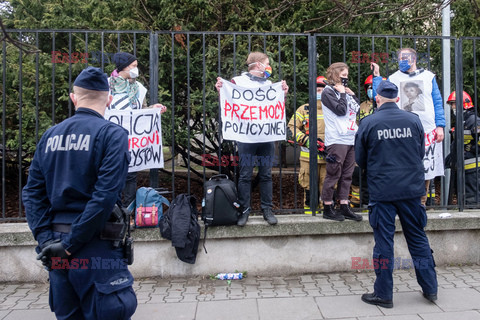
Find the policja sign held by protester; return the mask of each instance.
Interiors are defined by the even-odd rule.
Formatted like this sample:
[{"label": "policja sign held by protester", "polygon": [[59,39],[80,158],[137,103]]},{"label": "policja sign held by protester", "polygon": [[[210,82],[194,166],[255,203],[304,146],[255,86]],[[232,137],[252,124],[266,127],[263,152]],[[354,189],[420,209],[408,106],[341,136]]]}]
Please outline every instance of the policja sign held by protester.
[{"label": "policja sign held by protester", "polygon": [[224,139],[247,143],[277,141],[286,139],[285,100],[281,82],[256,88],[244,88],[222,79],[223,84],[220,90],[221,116],[222,124],[222,133]]},{"label": "policja sign held by protester", "polygon": [[116,110],[112,109],[105,111],[105,119],[117,124],[121,126],[127,130],[129,134],[129,143],[128,143],[131,160],[129,166],[129,172],[134,172],[147,169],[160,168],[164,168],[164,162],[162,144],[161,117],[161,111],[157,108],[151,109]]}]

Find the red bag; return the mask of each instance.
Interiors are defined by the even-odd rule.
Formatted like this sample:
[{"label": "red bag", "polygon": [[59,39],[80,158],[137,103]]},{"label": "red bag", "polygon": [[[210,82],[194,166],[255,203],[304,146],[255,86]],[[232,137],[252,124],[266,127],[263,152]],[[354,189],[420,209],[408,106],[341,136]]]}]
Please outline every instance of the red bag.
[{"label": "red bag", "polygon": [[153,204],[152,207],[143,207],[141,204],[137,209],[136,216],[135,220],[138,227],[154,227],[158,226],[158,208],[155,207],[155,204]]},{"label": "red bag", "polygon": [[136,207],[135,214],[135,227],[141,228],[154,227],[159,227],[159,222],[163,216],[163,205],[169,206],[170,205],[169,201],[153,188],[142,187],[137,190],[135,203]]}]

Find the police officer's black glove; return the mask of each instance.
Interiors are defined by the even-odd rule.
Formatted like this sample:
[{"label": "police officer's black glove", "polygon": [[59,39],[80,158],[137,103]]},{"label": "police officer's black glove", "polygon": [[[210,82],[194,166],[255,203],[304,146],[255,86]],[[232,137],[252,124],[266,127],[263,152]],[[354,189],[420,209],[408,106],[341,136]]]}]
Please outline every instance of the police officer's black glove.
[{"label": "police officer's black glove", "polygon": [[62,243],[61,244],[61,239],[58,239],[53,241],[44,247],[41,252],[37,256],[36,260],[41,260],[43,265],[48,271],[52,271],[52,257],[57,257],[61,259],[68,259],[68,256]]}]

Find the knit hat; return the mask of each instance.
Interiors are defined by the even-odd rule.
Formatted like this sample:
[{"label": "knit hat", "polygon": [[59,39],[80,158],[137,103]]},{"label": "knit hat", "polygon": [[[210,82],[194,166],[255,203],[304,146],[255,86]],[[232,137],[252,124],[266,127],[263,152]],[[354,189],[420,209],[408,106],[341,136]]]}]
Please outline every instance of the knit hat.
[{"label": "knit hat", "polygon": [[398,94],[398,87],[393,83],[389,81],[383,80],[382,80],[378,86],[376,91],[378,95],[382,96],[382,97],[390,99],[394,99],[397,98]]},{"label": "knit hat", "polygon": [[136,56],[126,52],[120,52],[113,55],[113,62],[114,62],[116,66],[116,70],[119,72],[123,70],[132,63],[137,60]]},{"label": "knit hat", "polygon": [[74,86],[82,88],[89,90],[100,91],[109,91],[109,87],[107,75],[99,68],[91,67],[87,67],[81,72],[75,80],[73,84]]}]

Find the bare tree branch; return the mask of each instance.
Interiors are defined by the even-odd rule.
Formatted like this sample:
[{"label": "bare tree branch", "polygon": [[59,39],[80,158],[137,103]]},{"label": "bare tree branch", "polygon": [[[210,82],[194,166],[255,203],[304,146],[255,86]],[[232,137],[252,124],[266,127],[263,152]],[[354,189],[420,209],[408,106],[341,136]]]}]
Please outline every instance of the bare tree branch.
[{"label": "bare tree branch", "polygon": [[2,19],[0,19],[0,26],[2,30],[3,37],[0,40],[0,42],[4,41],[8,42],[12,44],[23,52],[30,54],[35,53],[39,53],[40,51],[36,46],[13,39],[9,36],[7,32],[3,23]]}]

